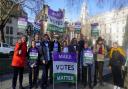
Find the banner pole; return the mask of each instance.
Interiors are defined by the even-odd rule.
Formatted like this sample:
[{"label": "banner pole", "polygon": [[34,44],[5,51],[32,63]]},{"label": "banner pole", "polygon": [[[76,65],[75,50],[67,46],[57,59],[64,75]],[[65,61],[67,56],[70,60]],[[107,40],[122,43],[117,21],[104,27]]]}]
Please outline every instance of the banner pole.
[{"label": "banner pole", "polygon": [[[54,89],[55,85],[54,84],[54,71],[53,73],[53,89]],[[54,65],[54,61],[53,60],[53,64],[52,67]]]},{"label": "banner pole", "polygon": [[[77,85],[77,73],[78,73],[78,70],[76,71],[76,89],[77,89],[77,87],[78,85]],[[77,66],[78,67],[78,66]],[[78,68],[77,69],[78,69]]]},{"label": "banner pole", "polygon": [[[54,89],[55,85],[54,84],[54,78],[53,79],[53,89]],[[53,76],[54,77],[54,73]]]}]

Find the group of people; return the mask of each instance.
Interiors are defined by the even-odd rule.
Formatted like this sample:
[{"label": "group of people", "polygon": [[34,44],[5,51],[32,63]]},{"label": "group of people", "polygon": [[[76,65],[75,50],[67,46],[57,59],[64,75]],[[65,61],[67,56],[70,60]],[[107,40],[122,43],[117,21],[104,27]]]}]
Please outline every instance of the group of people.
[{"label": "group of people", "polygon": [[[88,40],[83,38],[83,36],[78,42],[77,38],[73,38],[69,44],[68,44],[67,40],[64,40],[60,43],[57,38],[53,38],[55,39],[51,40],[48,34],[43,34],[45,35],[41,38],[40,34],[35,34],[35,35],[31,42],[29,46],[27,46],[27,38],[26,36],[22,36],[16,43],[14,51],[14,53],[11,66],[13,67],[13,71],[12,88],[15,89],[16,89],[16,85],[18,74],[19,76],[19,89],[24,89],[23,84],[22,86],[23,78],[23,74],[25,66],[27,65],[28,70],[29,74],[29,89],[32,89],[33,87],[37,88],[38,86],[39,67],[41,67],[42,71],[41,88],[44,89],[47,87],[49,82],[52,83],[53,79],[53,61],[52,54],[55,52],[65,52],[72,53],[72,52],[76,53],[78,61],[78,81],[82,81],[82,82],[85,87],[88,85],[90,89],[97,85],[97,81],[99,78],[99,84],[102,86],[104,86],[103,79],[103,73],[104,61],[106,54],[110,53],[110,61],[109,66],[112,71],[113,78],[115,87],[119,87],[117,88],[123,87],[123,79],[121,69],[122,71],[122,66],[124,65],[126,56],[124,51],[122,50],[124,49],[119,48],[117,43],[115,42],[112,48],[108,51],[106,48],[106,46],[103,39],[100,36],[97,40],[95,44],[96,45],[90,45]],[[94,80],[92,80],[92,70],[93,64],[95,67]]]}]

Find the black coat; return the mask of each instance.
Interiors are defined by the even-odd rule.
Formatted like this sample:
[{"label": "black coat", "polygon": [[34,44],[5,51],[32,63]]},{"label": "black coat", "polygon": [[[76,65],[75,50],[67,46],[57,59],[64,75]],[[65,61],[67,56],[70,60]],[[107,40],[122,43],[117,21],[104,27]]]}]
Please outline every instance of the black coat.
[{"label": "black coat", "polygon": [[[72,44],[68,46],[68,51],[70,52],[74,52],[75,54],[78,50],[78,45],[72,45]],[[76,46],[76,49],[73,47]]]},{"label": "black coat", "polygon": [[85,41],[84,40],[80,40],[78,43],[79,49],[78,47],[79,50],[77,51],[81,52],[82,51],[84,47],[84,43]]},{"label": "black coat", "polygon": [[[57,40],[58,46],[58,52],[61,52],[61,46],[59,42]],[[52,41],[51,44],[51,53],[53,50],[55,41]]]}]

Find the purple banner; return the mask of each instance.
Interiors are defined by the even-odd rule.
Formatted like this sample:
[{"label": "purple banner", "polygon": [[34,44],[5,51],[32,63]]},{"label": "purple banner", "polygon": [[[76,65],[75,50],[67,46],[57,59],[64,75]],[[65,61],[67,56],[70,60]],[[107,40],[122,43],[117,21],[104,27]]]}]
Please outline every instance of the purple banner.
[{"label": "purple banner", "polygon": [[56,52],[54,53],[53,54],[53,61],[60,61],[73,62],[77,62],[77,58],[75,57],[77,57],[76,54],[77,53],[66,53],[60,52]]},{"label": "purple banner", "polygon": [[48,8],[48,15],[56,18],[57,19],[63,19],[64,15],[63,11],[59,10],[61,11],[53,11],[52,9]]},{"label": "purple banner", "polygon": [[75,22],[75,28],[77,28],[81,29],[81,22]]}]

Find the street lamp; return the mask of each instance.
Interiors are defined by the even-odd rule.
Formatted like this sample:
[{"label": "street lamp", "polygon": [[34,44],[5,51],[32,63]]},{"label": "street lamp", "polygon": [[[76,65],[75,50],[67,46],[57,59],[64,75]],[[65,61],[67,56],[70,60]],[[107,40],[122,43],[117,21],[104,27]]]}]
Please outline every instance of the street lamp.
[{"label": "street lamp", "polygon": [[32,29],[31,25],[28,25],[26,31],[28,36],[31,36],[32,34]]}]

